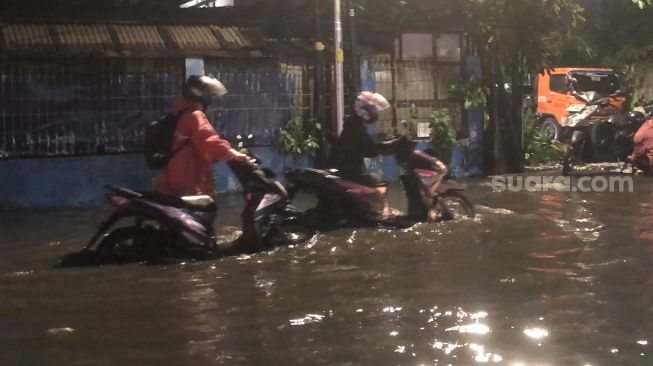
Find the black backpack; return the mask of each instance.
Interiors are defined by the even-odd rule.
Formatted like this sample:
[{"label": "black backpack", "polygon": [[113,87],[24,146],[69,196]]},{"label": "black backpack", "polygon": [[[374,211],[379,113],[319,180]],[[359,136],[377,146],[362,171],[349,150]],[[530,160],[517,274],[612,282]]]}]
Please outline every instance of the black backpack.
[{"label": "black backpack", "polygon": [[172,151],[172,146],[177,124],[180,119],[183,112],[172,111],[158,120],[152,122],[145,128],[144,145],[144,154],[147,166],[152,169],[156,170],[160,170],[166,167],[171,158],[185,146],[186,142],[176,150]]}]

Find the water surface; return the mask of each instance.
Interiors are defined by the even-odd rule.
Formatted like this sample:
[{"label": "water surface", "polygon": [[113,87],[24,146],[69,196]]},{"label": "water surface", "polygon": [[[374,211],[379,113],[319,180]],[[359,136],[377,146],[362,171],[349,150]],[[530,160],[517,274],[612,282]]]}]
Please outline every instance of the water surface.
[{"label": "water surface", "polygon": [[[352,229],[320,234],[304,245],[278,248],[270,252],[203,262],[152,266],[139,264],[93,268],[51,269],[61,255],[81,248],[107,210],[101,209],[0,213],[0,365],[477,365],[653,365],[653,180],[637,177],[635,193],[493,193],[487,181],[472,182],[470,194],[481,213],[476,220],[418,226],[404,231]],[[217,227],[225,243],[238,235],[239,197],[223,198]],[[392,202],[401,208],[402,195],[394,193]]]}]

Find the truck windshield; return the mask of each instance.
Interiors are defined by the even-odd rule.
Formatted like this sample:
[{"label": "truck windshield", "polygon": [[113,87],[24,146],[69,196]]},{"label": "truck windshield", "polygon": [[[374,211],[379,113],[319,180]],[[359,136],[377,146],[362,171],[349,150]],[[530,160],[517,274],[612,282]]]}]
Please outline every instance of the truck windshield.
[{"label": "truck windshield", "polygon": [[610,95],[616,92],[619,88],[619,82],[617,74],[604,72],[605,73],[600,73],[584,71],[571,72],[573,73],[571,75],[578,80],[577,88],[582,92],[594,91],[604,96]]}]

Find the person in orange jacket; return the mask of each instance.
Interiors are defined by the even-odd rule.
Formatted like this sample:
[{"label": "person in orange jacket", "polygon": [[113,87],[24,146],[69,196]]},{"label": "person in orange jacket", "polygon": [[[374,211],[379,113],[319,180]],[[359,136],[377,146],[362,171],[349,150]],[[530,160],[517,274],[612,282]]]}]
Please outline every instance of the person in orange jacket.
[{"label": "person in orange jacket", "polygon": [[164,169],[156,187],[157,192],[165,195],[176,196],[212,195],[214,191],[213,173],[212,164],[221,161],[236,160],[251,164],[250,158],[232,148],[229,142],[220,137],[209,122],[205,114],[216,99],[224,96],[228,92],[223,84],[216,79],[206,76],[191,75],[182,87],[182,94],[183,98],[176,103],[175,109],[182,114],[177,125],[173,141],[172,151],[177,151]]},{"label": "person in orange jacket", "polygon": [[653,119],[648,119],[635,134],[633,139],[634,145],[634,151],[627,159],[638,168],[649,174],[653,174]]}]

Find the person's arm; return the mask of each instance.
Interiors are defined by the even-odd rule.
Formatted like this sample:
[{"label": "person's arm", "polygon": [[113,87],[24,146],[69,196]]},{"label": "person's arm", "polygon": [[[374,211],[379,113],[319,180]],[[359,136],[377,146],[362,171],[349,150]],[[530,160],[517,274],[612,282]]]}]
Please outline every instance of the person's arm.
[{"label": "person's arm", "polygon": [[364,140],[364,147],[365,157],[371,158],[380,155],[388,155],[395,154],[401,145],[401,144],[405,142],[405,138],[398,138],[381,142],[375,142],[366,132]]},{"label": "person's arm", "polygon": [[242,161],[249,161],[248,157],[232,148],[228,141],[220,138],[203,113],[199,111],[194,111],[184,122],[188,121],[186,126],[189,130],[186,135],[190,136],[191,142],[196,150],[207,163],[212,163],[234,159]]}]

